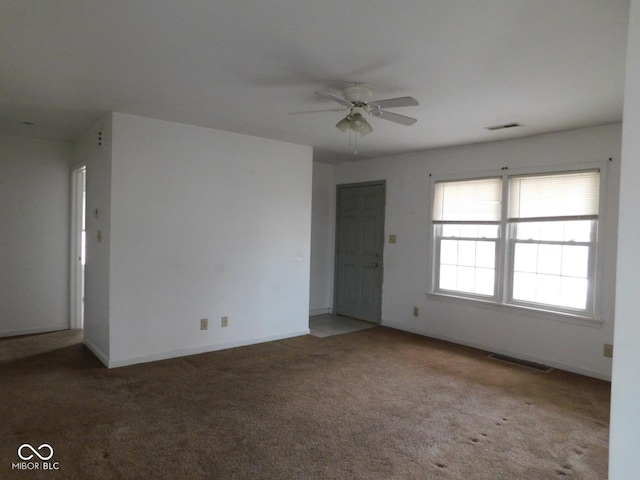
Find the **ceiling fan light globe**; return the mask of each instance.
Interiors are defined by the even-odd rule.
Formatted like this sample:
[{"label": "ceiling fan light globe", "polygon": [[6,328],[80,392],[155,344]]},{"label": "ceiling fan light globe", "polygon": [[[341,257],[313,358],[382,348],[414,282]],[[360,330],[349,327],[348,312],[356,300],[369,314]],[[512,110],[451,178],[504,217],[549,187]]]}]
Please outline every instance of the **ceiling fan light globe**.
[{"label": "ceiling fan light globe", "polygon": [[363,123],[363,125],[359,132],[361,135],[362,136],[368,135],[368,134],[373,132],[373,129],[369,123],[364,119],[362,119]]},{"label": "ceiling fan light globe", "polygon": [[347,132],[351,127],[351,122],[349,118],[350,117],[346,117],[340,121],[336,124],[336,127],[343,132]]},{"label": "ceiling fan light globe", "polygon": [[367,121],[359,112],[350,116],[350,121],[351,129],[356,132],[364,136],[372,132],[373,130],[371,126]]},{"label": "ceiling fan light globe", "polygon": [[355,131],[358,132],[362,130],[364,128],[365,122],[361,115],[357,114],[352,116],[351,124],[351,128]]}]

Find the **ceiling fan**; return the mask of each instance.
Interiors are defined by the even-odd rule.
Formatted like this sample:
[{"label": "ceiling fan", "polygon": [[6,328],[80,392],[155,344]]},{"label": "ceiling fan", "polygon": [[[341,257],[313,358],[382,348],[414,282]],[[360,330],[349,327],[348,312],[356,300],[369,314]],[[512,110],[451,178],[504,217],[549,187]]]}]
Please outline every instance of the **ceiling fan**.
[{"label": "ceiling fan", "polygon": [[313,113],[327,111],[348,111],[348,115],[336,124],[337,128],[344,132],[351,130],[364,136],[374,131],[365,117],[370,116],[376,117],[403,125],[410,126],[417,122],[417,119],[383,110],[385,109],[420,105],[413,97],[402,97],[371,101],[372,93],[372,86],[357,83],[348,85],[342,89],[342,97],[328,92],[314,92],[319,96],[333,101],[343,106],[343,108],[339,108],[292,113],[292,114]]}]

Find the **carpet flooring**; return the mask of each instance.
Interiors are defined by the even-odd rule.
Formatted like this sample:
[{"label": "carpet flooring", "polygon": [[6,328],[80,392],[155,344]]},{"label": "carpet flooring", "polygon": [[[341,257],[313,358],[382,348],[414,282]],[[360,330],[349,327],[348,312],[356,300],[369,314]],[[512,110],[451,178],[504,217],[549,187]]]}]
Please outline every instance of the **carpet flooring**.
[{"label": "carpet flooring", "polygon": [[[382,327],[322,338],[309,335],[285,340],[109,370],[103,367],[82,344],[81,332],[71,331],[0,340],[0,479],[459,479],[478,480],[517,479],[538,480],[561,479],[600,480],[607,478],[609,383],[556,370],[546,374],[486,358],[485,352]],[[30,462],[57,466],[56,470],[19,470],[18,448],[23,445],[50,445],[54,456],[45,462],[34,456]],[[46,458],[47,447],[36,451]]]}]

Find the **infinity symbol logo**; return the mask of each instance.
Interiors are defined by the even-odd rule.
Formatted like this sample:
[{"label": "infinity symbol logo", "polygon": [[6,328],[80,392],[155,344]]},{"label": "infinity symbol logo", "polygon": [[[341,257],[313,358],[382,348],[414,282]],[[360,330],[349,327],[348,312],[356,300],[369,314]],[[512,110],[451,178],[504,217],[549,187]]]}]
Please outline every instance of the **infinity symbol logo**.
[{"label": "infinity symbol logo", "polygon": [[[46,461],[52,458],[54,454],[53,448],[51,445],[44,443],[46,444],[42,444],[36,449],[29,444],[24,444],[19,447],[17,452],[19,457],[23,460],[31,460],[35,454],[41,461]],[[45,454],[43,455],[40,453],[44,448],[45,452],[48,448],[48,456]],[[26,457],[22,452],[27,449],[27,453]],[[28,453],[29,449],[32,453]]]}]

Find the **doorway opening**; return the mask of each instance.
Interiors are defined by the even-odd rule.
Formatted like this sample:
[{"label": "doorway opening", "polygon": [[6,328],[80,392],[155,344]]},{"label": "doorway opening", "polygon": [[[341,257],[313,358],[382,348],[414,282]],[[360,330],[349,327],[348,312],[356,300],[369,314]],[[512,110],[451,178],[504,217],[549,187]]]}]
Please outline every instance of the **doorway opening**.
[{"label": "doorway opening", "polygon": [[71,262],[70,315],[70,329],[82,329],[84,325],[84,304],[85,282],[86,238],[86,167],[82,166],[72,170],[71,186],[72,184],[71,225],[72,229],[71,236]]}]

